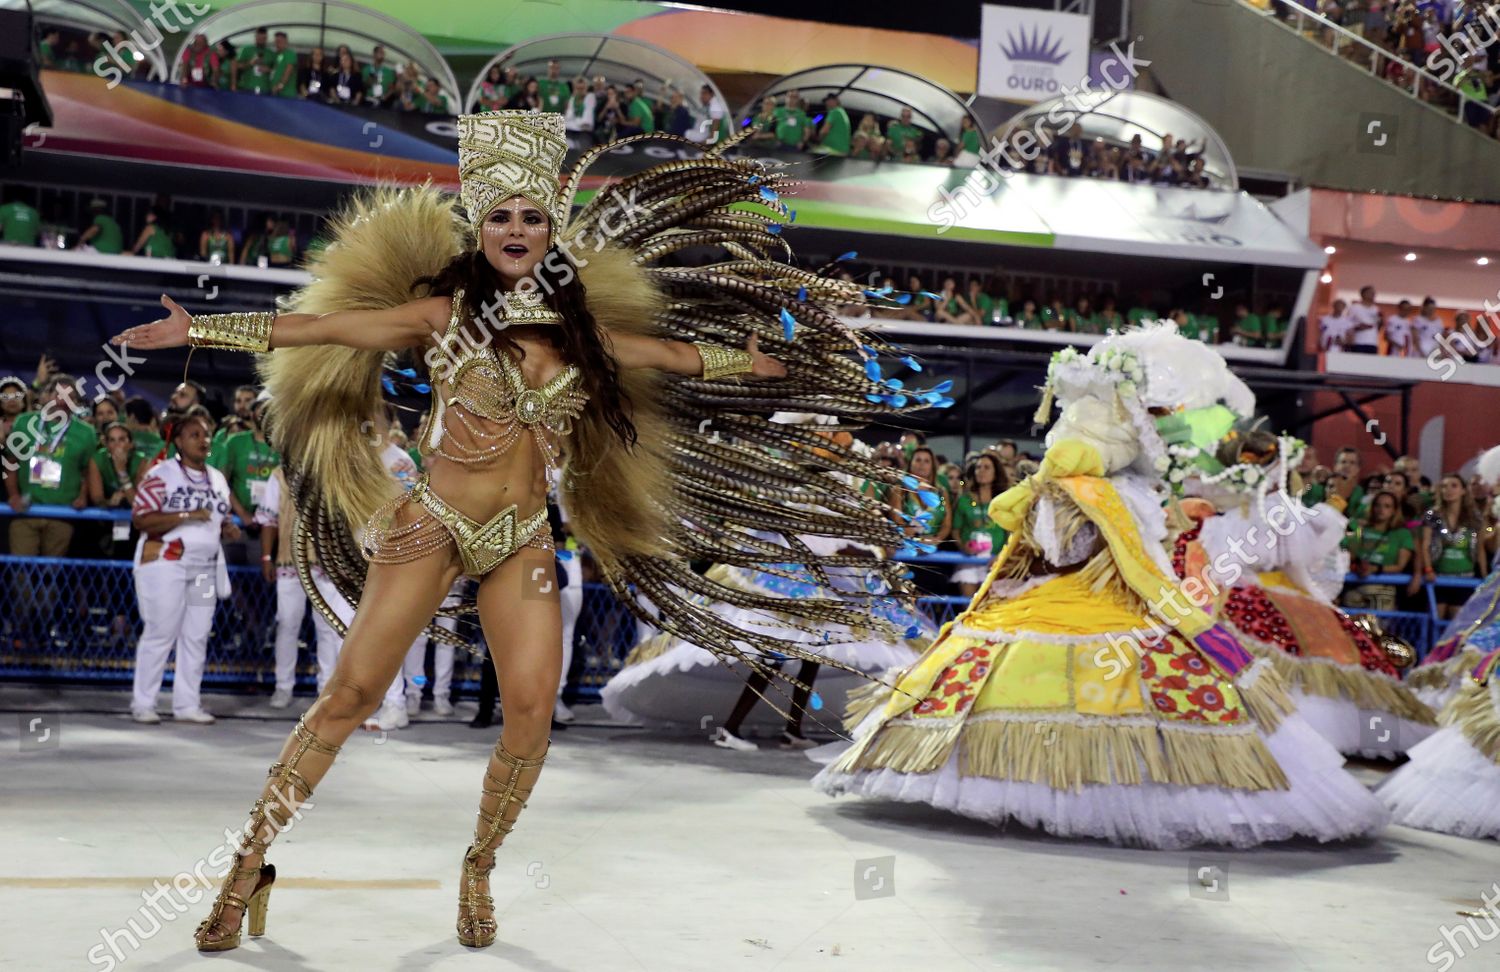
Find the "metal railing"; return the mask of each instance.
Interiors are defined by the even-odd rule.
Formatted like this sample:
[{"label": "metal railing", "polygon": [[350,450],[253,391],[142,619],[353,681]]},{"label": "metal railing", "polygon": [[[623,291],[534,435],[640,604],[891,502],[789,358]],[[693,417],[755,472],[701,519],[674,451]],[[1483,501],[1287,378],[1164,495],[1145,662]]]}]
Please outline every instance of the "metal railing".
[{"label": "metal railing", "polygon": [[[0,554],[0,596],[11,607],[0,616],[0,677],[66,682],[127,684],[132,678],[136,644],[142,628],[134,589],[133,566],[129,560],[30,557]],[[226,688],[270,687],[274,679],[275,586],[264,581],[257,566],[231,566],[234,593],[216,605],[203,683]],[[565,696],[571,701],[594,701],[642,635],[638,621],[601,584],[585,583]],[[1443,623],[1437,618],[1436,587],[1475,588],[1481,580],[1440,578],[1426,583],[1428,612],[1349,609],[1349,614],[1377,616],[1387,630],[1409,641],[1424,658]],[[36,506],[27,515],[98,523],[128,520],[129,511]],[[299,636],[298,685],[310,688],[316,683],[315,635],[309,612]],[[919,555],[896,555],[903,562],[946,570],[961,565],[985,565],[990,558],[938,551]],[[937,595],[918,598],[918,608],[939,626],[967,607],[969,598]],[[466,694],[477,691],[480,668],[461,651],[456,658],[455,688]],[[1406,586],[1412,575],[1373,575],[1363,578],[1350,574],[1348,583]],[[15,515],[8,506],[0,504],[0,517]]]},{"label": "metal railing", "polygon": [[[1423,82],[1438,90],[1446,91],[1456,99],[1456,111],[1450,116],[1460,123],[1464,123],[1464,105],[1475,100],[1453,85],[1433,74],[1424,67],[1398,56],[1322,15],[1292,0],[1283,3],[1295,25],[1276,17],[1272,9],[1277,0],[1272,0],[1271,7],[1265,7],[1248,0],[1238,1],[1262,15],[1279,20],[1283,26],[1338,57],[1356,66],[1367,67],[1372,75],[1388,82],[1420,103],[1444,114],[1449,114],[1445,107],[1421,96]],[[1392,64],[1400,65],[1410,80],[1410,85],[1400,84],[1385,76],[1385,69]],[[1347,48],[1363,50],[1363,61],[1347,57],[1343,51]],[[1318,26],[1319,30],[1308,30],[1308,22]]]}]

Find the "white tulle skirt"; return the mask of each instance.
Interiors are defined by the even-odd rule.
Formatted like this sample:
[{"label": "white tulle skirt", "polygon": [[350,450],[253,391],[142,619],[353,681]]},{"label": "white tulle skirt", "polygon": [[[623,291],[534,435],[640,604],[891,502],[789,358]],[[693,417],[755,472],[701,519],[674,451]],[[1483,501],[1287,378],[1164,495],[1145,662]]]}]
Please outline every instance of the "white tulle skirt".
[{"label": "white tulle skirt", "polygon": [[1500,766],[1480,753],[1457,728],[1449,727],[1440,730],[1409,751],[1410,762],[1395,771],[1378,787],[1377,794],[1392,811],[1395,824],[1471,838],[1500,838]]},{"label": "white tulle skirt", "polygon": [[[1324,842],[1372,836],[1388,823],[1389,813],[1370,791],[1342,769],[1344,758],[1295,713],[1287,715],[1265,742],[1290,783],[1290,789],[1249,791],[1215,787],[1186,787],[1155,783],[1135,785],[1097,784],[1064,791],[1039,783],[959,776],[957,750],[937,773],[915,774],[884,770],[838,773],[828,765],[813,778],[814,787],[830,795],[851,793],[881,799],[922,803],[995,824],[1014,822],[1062,837],[1093,837],[1120,844],[1168,850],[1212,843],[1243,847],[1305,836]],[[816,761],[832,761],[846,746],[840,743],[809,752]],[[880,719],[874,713],[855,731],[858,739]]]},{"label": "white tulle skirt", "polygon": [[1288,692],[1294,701],[1299,715],[1340,753],[1375,759],[1396,759],[1436,731],[1436,727],[1415,722],[1388,712],[1361,709],[1348,699],[1335,699],[1289,687]]},{"label": "white tulle skirt", "polygon": [[[720,663],[710,651],[674,638],[664,650],[647,660],[627,665],[604,685],[600,698],[609,716],[620,721],[638,721],[647,725],[710,729],[727,719],[744,686],[747,673],[743,667],[732,669]],[[923,617],[911,641],[889,642],[874,636],[857,637],[846,628],[830,628],[827,642],[784,630],[779,635],[804,642],[811,651],[866,673],[876,673],[911,664],[921,648],[936,635],[937,627]],[[811,730],[821,723],[836,732],[850,692],[869,683],[866,677],[824,665],[818,672],[813,687],[815,694],[805,715],[804,730]],[[785,717],[763,703],[753,708],[743,724],[747,730],[762,731],[783,726]],[[722,604],[715,610],[731,624],[747,630],[766,623],[763,614]],[[784,711],[790,707],[789,688],[774,682],[765,692]],[[786,674],[796,677],[802,662],[791,658],[781,663]]]}]

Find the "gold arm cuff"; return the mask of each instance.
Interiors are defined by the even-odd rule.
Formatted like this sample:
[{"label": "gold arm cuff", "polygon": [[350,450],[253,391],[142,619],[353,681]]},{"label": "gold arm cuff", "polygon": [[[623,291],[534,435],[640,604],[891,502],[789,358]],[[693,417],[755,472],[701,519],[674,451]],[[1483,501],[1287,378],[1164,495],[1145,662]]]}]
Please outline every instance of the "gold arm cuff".
[{"label": "gold arm cuff", "polygon": [[275,316],[275,312],[255,312],[194,315],[191,319],[188,335],[190,346],[197,347],[239,350],[258,353],[268,351],[272,326]]},{"label": "gold arm cuff", "polygon": [[749,351],[703,342],[694,342],[703,364],[703,379],[714,379],[750,373],[752,369],[752,357]]}]

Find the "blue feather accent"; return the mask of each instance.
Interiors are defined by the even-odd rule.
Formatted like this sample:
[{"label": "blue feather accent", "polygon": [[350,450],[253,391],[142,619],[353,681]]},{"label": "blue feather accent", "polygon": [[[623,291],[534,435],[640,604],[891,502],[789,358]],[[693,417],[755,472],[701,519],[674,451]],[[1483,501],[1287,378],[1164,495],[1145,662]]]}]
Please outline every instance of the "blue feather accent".
[{"label": "blue feather accent", "polygon": [[930,390],[941,393],[944,393],[952,389],[953,385],[953,379],[946,379],[937,385]]},{"label": "blue feather accent", "polygon": [[780,317],[783,328],[783,336],[786,341],[792,341],[795,335],[796,319],[783,307],[780,312]]},{"label": "blue feather accent", "polygon": [[902,363],[906,365],[910,370],[917,372],[921,372],[923,369],[919,362],[912,356],[908,355],[901,359]]},{"label": "blue feather accent", "polygon": [[425,383],[419,383],[413,386],[414,391],[420,394],[429,394],[432,390],[430,385]]},{"label": "blue feather accent", "polygon": [[909,489],[917,489],[921,482],[913,475],[909,474],[904,474],[900,480],[903,486]]},{"label": "blue feather accent", "polygon": [[892,378],[884,381],[883,383],[888,387],[898,390],[904,389],[904,383],[899,379]]},{"label": "blue feather accent", "polygon": [[919,292],[920,295],[936,301],[942,299],[940,295],[924,290]]},{"label": "blue feather accent", "polygon": [[914,624],[905,630],[905,637],[909,639],[918,637],[921,633],[921,629],[919,625]]},{"label": "blue feather accent", "polygon": [[949,397],[943,397],[934,402],[934,407],[945,409],[951,407],[956,403],[954,398]]},{"label": "blue feather accent", "polygon": [[780,224],[773,223],[767,224],[766,228],[767,232],[773,235],[779,235],[781,231],[782,227]]},{"label": "blue feather accent", "polygon": [[805,287],[800,287],[798,291],[797,300],[800,302],[805,302],[807,298],[807,291]]},{"label": "blue feather accent", "polygon": [[935,491],[923,490],[918,490],[918,497],[926,506],[931,507],[936,506],[940,498],[939,494]]},{"label": "blue feather accent", "polygon": [[882,402],[883,396],[868,394],[865,397],[869,402],[878,404]]},{"label": "blue feather accent", "polygon": [[858,255],[858,251],[850,251],[839,256],[835,262],[843,262],[856,259]]},{"label": "blue feather accent", "polygon": [[877,360],[866,360],[864,368],[867,377],[872,381],[880,381],[882,376],[880,366]]},{"label": "blue feather accent", "polygon": [[895,300],[899,305],[906,305],[910,303],[912,298],[912,295],[908,293],[903,293],[896,297]]},{"label": "blue feather accent", "polygon": [[760,194],[763,199],[773,202],[779,200],[779,195],[773,190],[763,185],[760,189]]},{"label": "blue feather accent", "polygon": [[382,388],[389,394],[394,395],[396,394],[396,389],[393,381],[387,376],[382,376],[381,381]]},{"label": "blue feather accent", "polygon": [[873,357],[878,355],[878,351],[874,347],[867,345],[861,345],[860,348],[866,355]]},{"label": "blue feather accent", "polygon": [[906,406],[908,402],[907,396],[903,395],[894,395],[892,396],[887,396],[887,400],[893,407],[902,408]]},{"label": "blue feather accent", "polygon": [[395,373],[404,377],[411,379],[416,379],[416,369],[408,368],[403,369],[393,369]]},{"label": "blue feather accent", "polygon": [[788,222],[795,222],[797,217],[797,211],[793,209],[788,209]]},{"label": "blue feather accent", "polygon": [[821,696],[818,692],[814,691],[811,695],[809,702],[812,709],[819,710],[823,708],[823,700]]}]

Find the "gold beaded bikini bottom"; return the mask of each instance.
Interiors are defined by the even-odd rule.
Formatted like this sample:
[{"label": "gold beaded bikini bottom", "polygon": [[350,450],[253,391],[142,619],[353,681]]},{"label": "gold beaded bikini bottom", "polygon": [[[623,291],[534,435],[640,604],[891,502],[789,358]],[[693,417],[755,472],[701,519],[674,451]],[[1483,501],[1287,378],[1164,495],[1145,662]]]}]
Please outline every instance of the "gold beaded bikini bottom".
[{"label": "gold beaded bikini bottom", "polygon": [[[519,550],[528,546],[549,551],[555,550],[545,507],[525,518],[519,518],[517,505],[510,505],[482,524],[448,505],[430,489],[427,474],[423,474],[411,490],[387,503],[371,517],[364,534],[363,545],[366,556],[371,562],[394,564],[411,562],[451,544],[455,546],[466,575],[481,579]],[[402,526],[395,526],[400,509],[408,503],[415,503],[423,508],[414,520]]]}]

